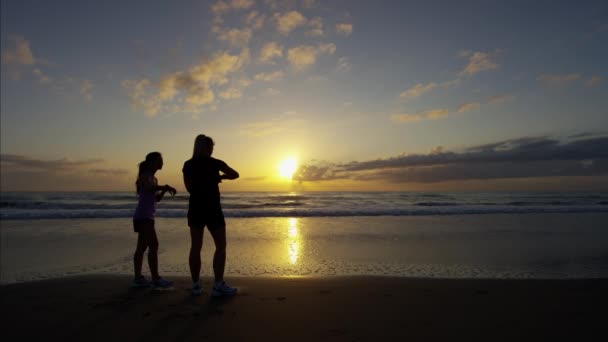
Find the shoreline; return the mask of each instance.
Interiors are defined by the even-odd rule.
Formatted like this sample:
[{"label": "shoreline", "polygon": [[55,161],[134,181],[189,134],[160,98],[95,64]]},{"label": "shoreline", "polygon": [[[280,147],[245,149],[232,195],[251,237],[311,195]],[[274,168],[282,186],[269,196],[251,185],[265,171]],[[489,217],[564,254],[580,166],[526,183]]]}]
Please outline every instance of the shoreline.
[{"label": "shoreline", "polygon": [[209,297],[211,279],[203,278],[203,296],[193,297],[190,293],[191,282],[188,277],[171,277],[175,284],[172,290],[130,289],[131,276],[117,275],[85,275],[0,286],[3,311],[3,335],[9,339],[40,338],[51,340],[137,340],[156,341],[289,339],[294,340],[376,340],[380,338],[414,338],[420,340],[437,340],[458,337],[476,340],[524,340],[592,336],[603,331],[603,311],[608,301],[608,279],[459,279],[407,278],[382,276],[284,277],[227,277],[229,283],[239,288],[239,294],[233,298],[217,299]]}]

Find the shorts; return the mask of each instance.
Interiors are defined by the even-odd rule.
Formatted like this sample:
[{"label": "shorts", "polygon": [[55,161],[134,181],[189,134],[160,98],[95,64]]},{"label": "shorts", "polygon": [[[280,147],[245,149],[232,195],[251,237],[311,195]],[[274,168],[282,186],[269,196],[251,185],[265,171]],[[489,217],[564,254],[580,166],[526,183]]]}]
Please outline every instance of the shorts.
[{"label": "shorts", "polygon": [[154,219],[133,219],[133,224],[134,232],[138,233],[145,229],[150,229],[148,228],[154,229],[154,225],[155,223]]},{"label": "shorts", "polygon": [[210,231],[225,227],[225,221],[223,213],[221,207],[211,209],[205,208],[206,209],[194,208],[190,208],[188,212],[188,226],[192,228],[197,228],[202,229],[206,226]]}]

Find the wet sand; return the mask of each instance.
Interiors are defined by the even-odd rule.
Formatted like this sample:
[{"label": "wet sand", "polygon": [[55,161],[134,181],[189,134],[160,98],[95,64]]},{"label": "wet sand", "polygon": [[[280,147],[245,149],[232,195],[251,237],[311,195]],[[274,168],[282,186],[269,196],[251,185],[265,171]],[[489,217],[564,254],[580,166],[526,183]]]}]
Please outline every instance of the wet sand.
[{"label": "wet sand", "polygon": [[175,287],[169,290],[131,289],[129,276],[109,275],[89,275],[0,286],[2,317],[1,337],[5,341],[39,339],[49,340],[114,341],[252,341],[265,340],[318,341],[429,340],[463,339],[485,341],[508,340],[542,340],[568,337],[582,340],[604,335],[605,312],[608,302],[608,279],[592,280],[542,280],[428,279],[361,276],[310,278],[232,277],[228,280],[240,290],[234,298],[216,299],[210,297],[210,279],[205,279],[203,296],[193,297],[190,293],[191,283],[187,277],[175,278]]}]

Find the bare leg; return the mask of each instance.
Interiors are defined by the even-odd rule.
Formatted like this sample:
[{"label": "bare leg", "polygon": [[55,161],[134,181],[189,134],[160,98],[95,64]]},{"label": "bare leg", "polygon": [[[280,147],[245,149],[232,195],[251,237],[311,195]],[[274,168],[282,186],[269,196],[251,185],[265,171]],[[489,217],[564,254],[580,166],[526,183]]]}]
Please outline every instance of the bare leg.
[{"label": "bare leg", "polygon": [[215,282],[223,281],[226,257],[226,231],[225,226],[217,228],[209,231],[211,232],[216,248],[213,261],[213,266],[215,278]]},{"label": "bare leg", "polygon": [[140,234],[143,234],[146,242],[148,246],[148,263],[152,277],[155,281],[159,279],[158,268],[158,256],[157,256],[159,244],[154,226],[152,226],[143,230]]},{"label": "bare leg", "polygon": [[142,273],[143,255],[147,247],[147,242],[144,238],[143,233],[138,233],[138,237],[136,250],[133,257],[135,278],[137,279],[142,277]]},{"label": "bare leg", "polygon": [[196,228],[190,227],[191,241],[191,247],[189,257],[189,263],[193,284],[199,281],[201,265],[201,257],[200,255],[202,247],[203,241],[204,227]]}]

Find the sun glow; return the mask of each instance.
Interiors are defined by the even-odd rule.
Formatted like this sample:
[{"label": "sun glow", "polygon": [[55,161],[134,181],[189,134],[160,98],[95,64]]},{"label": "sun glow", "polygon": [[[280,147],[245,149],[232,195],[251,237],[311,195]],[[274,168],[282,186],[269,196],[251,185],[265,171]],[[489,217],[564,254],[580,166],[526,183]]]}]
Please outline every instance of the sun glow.
[{"label": "sun glow", "polygon": [[280,166],[279,169],[281,177],[291,180],[298,166],[297,161],[294,157],[292,157],[283,161]]}]

